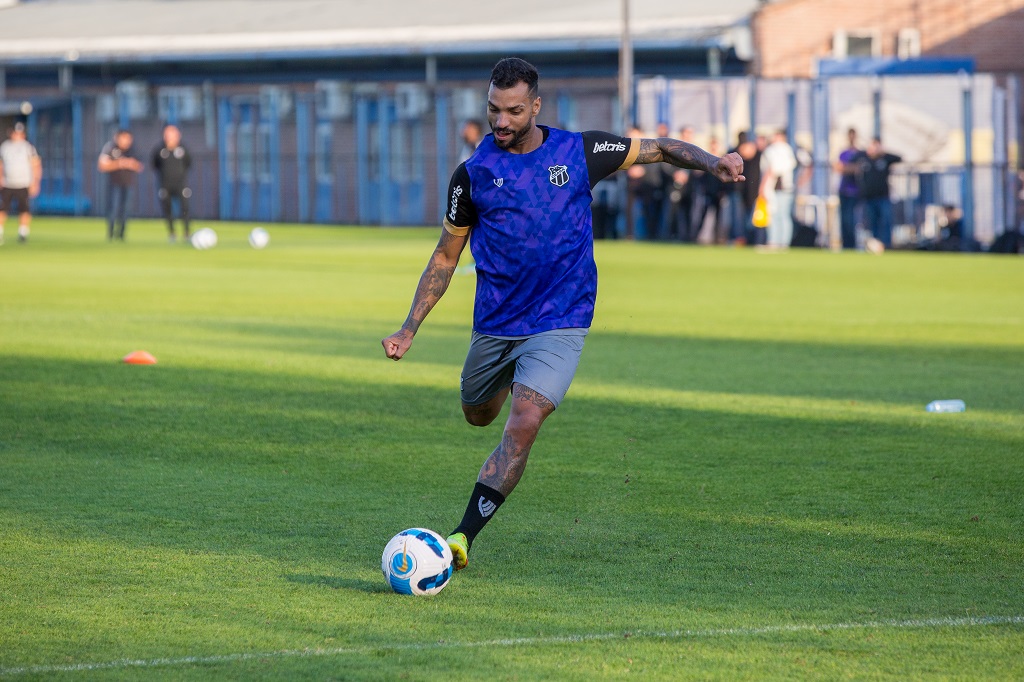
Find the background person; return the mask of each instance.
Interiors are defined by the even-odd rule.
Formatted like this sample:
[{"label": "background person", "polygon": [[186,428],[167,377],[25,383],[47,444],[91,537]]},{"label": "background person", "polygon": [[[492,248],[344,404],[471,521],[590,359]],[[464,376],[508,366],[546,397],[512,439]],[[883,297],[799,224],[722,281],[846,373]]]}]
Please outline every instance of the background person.
[{"label": "background person", "polygon": [[875,239],[879,241],[887,248],[891,247],[892,213],[889,184],[892,166],[903,161],[900,156],[886,152],[883,148],[881,138],[875,137],[870,142],[867,149],[857,154],[854,161],[857,167],[860,196],[863,202],[863,214],[865,225]]},{"label": "background person", "polygon": [[167,223],[169,239],[172,243],[176,241],[174,222],[174,203],[178,204],[183,226],[184,240],[188,240],[190,236],[190,218],[189,201],[193,191],[188,185],[187,177],[192,161],[190,154],[181,143],[181,132],[176,126],[168,124],[163,129],[163,145],[154,150],[152,157],[152,165],[158,176],[158,196],[162,212]]},{"label": "background person", "polygon": [[[726,195],[726,184],[712,173],[702,173],[697,174],[695,181],[695,189],[699,195],[699,199],[693,222],[694,228],[694,242],[698,238],[709,212],[713,214],[713,222],[709,242],[716,244],[725,244],[728,240],[728,225],[725,219],[723,205]],[[721,146],[717,138],[709,139],[708,151],[717,157],[721,152]]]},{"label": "background person", "polygon": [[464,122],[461,132],[461,139],[462,141],[459,154],[459,163],[466,161],[473,154],[483,138],[483,125],[478,119],[470,119]]},{"label": "background person", "polygon": [[853,127],[847,131],[847,146],[839,155],[834,169],[841,174],[838,190],[840,205],[840,217],[842,249],[857,249],[857,237],[856,232],[858,207],[860,202],[860,188],[858,182],[858,171],[856,161],[862,150],[856,146],[857,132]]},{"label": "background person", "polygon": [[784,249],[790,246],[793,234],[793,208],[795,192],[795,174],[798,164],[795,152],[788,142],[786,131],[780,129],[775,132],[772,143],[765,148],[761,160],[761,193],[767,200],[769,211],[769,224],[767,230],[767,247],[777,249]]},{"label": "background person", "polygon": [[462,520],[448,538],[457,571],[467,566],[470,544],[518,484],[542,424],[555,410],[572,381],[593,316],[597,289],[590,207],[593,186],[602,178],[634,164],[666,163],[713,172],[725,180],[742,179],[742,162],[738,156],[715,157],[692,145],[668,138],[630,139],[603,132],[574,133],[534,124],[541,107],[536,69],[522,59],[510,58],[499,61],[492,71],[488,92],[488,122],[492,131],[470,160],[458,166],[450,181],[442,234],[416,289],[409,314],[399,330],[381,341],[387,357],[399,361],[408,351],[421,324],[446,291],[465,245],[469,242],[476,261],[477,277],[472,340],[462,374],[461,395],[465,419],[474,426],[490,425],[511,395],[511,406],[500,443],[482,465]]},{"label": "background person", "polygon": [[[747,241],[745,219],[746,215],[744,207],[743,197],[744,187],[749,180],[732,183],[726,186],[725,204],[729,222],[729,233],[728,238],[729,242],[738,245],[744,245]],[[729,150],[730,153],[740,153],[740,149],[747,141],[748,136],[744,130],[738,133],[736,146]],[[746,160],[744,160],[745,166],[745,174],[749,177],[746,166]]]},{"label": "background person", "polygon": [[21,244],[27,241],[30,231],[31,217],[30,200],[39,194],[42,175],[42,165],[35,147],[27,141],[24,123],[19,122],[9,131],[7,140],[0,144],[0,245],[4,240],[4,226],[9,212],[15,212],[19,214],[18,240]]},{"label": "background person", "polygon": [[[701,174],[699,170],[676,168],[659,169],[661,173],[667,176],[669,206],[667,222],[667,239],[672,240],[677,239],[683,242],[694,242],[701,228],[694,225],[694,211],[699,200],[697,180]],[[695,129],[687,124],[679,128],[679,140],[694,145]]]},{"label": "background person", "polygon": [[744,215],[743,232],[745,236],[744,241],[752,245],[762,245],[766,243],[766,230],[753,226],[753,216],[756,203],[761,190],[761,160],[763,151],[767,145],[763,136],[757,136],[752,140],[745,136],[740,141],[736,151],[744,162],[744,174],[746,178],[741,184],[740,193]]},{"label": "background person", "polygon": [[97,165],[100,172],[108,175],[108,241],[116,239],[123,241],[125,237],[127,206],[138,175],[143,170],[143,165],[133,154],[133,136],[128,130],[120,129],[115,134],[114,138],[102,148]]}]

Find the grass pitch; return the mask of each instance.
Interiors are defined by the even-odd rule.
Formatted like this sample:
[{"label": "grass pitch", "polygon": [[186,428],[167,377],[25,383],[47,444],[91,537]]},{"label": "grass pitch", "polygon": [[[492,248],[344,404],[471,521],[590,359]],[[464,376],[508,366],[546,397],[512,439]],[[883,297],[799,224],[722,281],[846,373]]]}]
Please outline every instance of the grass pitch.
[{"label": "grass pitch", "polygon": [[[380,551],[392,533],[417,524],[447,533],[458,521],[480,464],[499,439],[501,425],[475,430],[461,419],[457,380],[469,338],[474,277],[459,275],[402,363],[385,360],[378,340],[398,328],[439,231],[271,227],[271,246],[256,252],[245,243],[248,226],[219,224],[220,246],[206,253],[167,244],[157,222],[134,221],[126,244],[107,244],[96,220],[38,220],[29,245],[6,243],[0,255],[0,679],[665,679],[880,678],[1021,679],[1024,671],[1024,273],[1020,258],[949,254],[778,253],[627,243],[597,244],[601,280],[597,316],[569,397],[543,428],[523,482],[475,544],[470,566],[434,599],[390,595],[379,572]],[[963,398],[964,414],[928,415],[923,405],[936,398]],[[156,367],[125,366],[118,359],[137,348],[156,355]]]}]

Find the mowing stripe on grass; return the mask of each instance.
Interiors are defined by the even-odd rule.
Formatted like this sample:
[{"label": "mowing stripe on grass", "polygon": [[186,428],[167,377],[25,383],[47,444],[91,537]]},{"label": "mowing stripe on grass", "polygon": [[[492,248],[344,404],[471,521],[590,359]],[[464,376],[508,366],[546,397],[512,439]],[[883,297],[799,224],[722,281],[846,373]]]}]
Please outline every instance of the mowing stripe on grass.
[{"label": "mowing stripe on grass", "polygon": [[436,642],[322,649],[286,650],[279,651],[132,660],[126,659],[104,662],[61,665],[45,665],[11,668],[0,668],[0,677],[64,672],[91,671],[110,669],[167,667],[231,663],[278,658],[321,657],[370,654],[381,652],[422,651],[428,650],[529,646],[592,642],[631,638],[658,639],[685,639],[764,635],[837,630],[884,629],[959,628],[980,626],[1024,624],[1024,616],[986,616],[857,622],[830,624],[804,624],[708,629],[691,629],[662,632],[625,632],[498,639],[475,642]]}]

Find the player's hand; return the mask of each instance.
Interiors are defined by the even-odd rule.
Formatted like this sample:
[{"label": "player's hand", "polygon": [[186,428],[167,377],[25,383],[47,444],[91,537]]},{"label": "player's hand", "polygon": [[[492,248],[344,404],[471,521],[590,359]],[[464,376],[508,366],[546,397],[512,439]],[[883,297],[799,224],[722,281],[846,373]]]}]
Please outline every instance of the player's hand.
[{"label": "player's hand", "polygon": [[36,198],[40,193],[40,185],[36,183],[31,185],[29,190],[29,194],[31,198]]},{"label": "player's hand", "polygon": [[732,152],[720,158],[714,170],[714,175],[719,179],[725,182],[740,182],[746,179],[742,173],[744,164],[741,156],[737,152]]},{"label": "player's hand", "polygon": [[412,345],[413,335],[410,331],[402,329],[385,338],[381,342],[387,357],[396,361],[400,360]]}]

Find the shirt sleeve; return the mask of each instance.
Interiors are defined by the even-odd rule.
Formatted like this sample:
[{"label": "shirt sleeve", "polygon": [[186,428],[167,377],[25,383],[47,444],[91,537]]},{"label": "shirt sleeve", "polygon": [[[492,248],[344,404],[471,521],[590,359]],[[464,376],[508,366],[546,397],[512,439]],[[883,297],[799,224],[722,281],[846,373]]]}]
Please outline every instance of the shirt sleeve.
[{"label": "shirt sleeve", "polygon": [[443,222],[444,228],[450,233],[456,236],[465,236],[476,223],[478,218],[476,207],[472,204],[470,177],[464,162],[457,167],[451,178],[447,195],[448,201]]},{"label": "shirt sleeve", "polygon": [[640,140],[635,138],[628,138],[601,131],[587,131],[582,133],[584,146],[584,151],[591,189],[601,180],[619,170],[627,168],[634,163],[639,152]]}]

